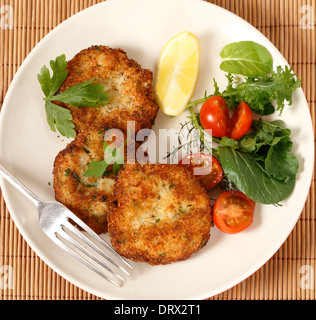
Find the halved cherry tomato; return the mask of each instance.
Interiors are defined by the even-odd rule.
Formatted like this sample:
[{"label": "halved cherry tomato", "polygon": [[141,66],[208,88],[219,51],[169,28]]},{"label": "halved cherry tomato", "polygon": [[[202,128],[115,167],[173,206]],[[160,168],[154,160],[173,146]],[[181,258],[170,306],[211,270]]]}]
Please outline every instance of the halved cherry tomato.
[{"label": "halved cherry tomato", "polygon": [[223,177],[223,171],[218,161],[212,156],[207,154],[199,153],[194,153],[196,154],[191,154],[184,157],[179,163],[179,165],[186,167],[194,174],[204,188],[208,190],[212,189],[215,185],[219,183]]},{"label": "halved cherry tomato", "polygon": [[252,114],[251,110],[248,105],[244,102],[240,102],[238,106],[235,110],[232,117],[230,122],[231,126],[230,131],[230,138],[234,139],[238,139],[244,135],[250,128],[252,123]]},{"label": "halved cherry tomato", "polygon": [[210,133],[215,137],[223,137],[229,135],[229,121],[230,119],[227,105],[223,97],[219,95],[212,97],[203,103],[200,112],[200,119],[202,127],[207,131],[212,130]]},{"label": "halved cherry tomato", "polygon": [[213,216],[214,224],[222,231],[229,234],[233,234],[238,233],[250,226],[252,224],[255,206],[255,202],[247,197],[243,192],[233,190],[225,192],[218,197],[214,204],[213,209]]}]

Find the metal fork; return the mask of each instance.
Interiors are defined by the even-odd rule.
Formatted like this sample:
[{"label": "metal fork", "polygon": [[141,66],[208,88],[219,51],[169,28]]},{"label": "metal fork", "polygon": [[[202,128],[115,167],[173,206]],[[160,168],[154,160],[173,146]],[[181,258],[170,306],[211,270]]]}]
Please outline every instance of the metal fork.
[{"label": "metal fork", "polygon": [[[0,163],[0,175],[18,190],[35,205],[38,211],[40,225],[45,234],[58,245],[86,266],[111,283],[119,287],[123,285],[126,280],[114,269],[116,268],[129,276],[131,276],[126,267],[134,268],[122,257],[103,239],[84,223],[78,217],[62,204],[56,201],[43,201],[37,197],[34,193],[27,188],[6,169]],[[74,225],[75,224],[82,228],[88,234],[86,235]]]}]

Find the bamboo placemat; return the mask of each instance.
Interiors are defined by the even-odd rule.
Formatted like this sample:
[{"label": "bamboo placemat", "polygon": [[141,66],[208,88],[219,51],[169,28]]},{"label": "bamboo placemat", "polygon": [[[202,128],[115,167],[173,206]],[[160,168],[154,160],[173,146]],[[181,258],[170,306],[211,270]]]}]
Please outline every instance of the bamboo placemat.
[{"label": "bamboo placemat", "polygon": [[[271,40],[291,65],[298,76],[302,78],[302,86],[308,102],[315,130],[316,84],[316,0],[211,0],[210,2],[220,6],[236,14],[249,22]],[[278,252],[261,268],[247,279],[227,291],[208,299],[216,300],[314,300],[316,291],[315,272],[316,268],[315,257],[315,176],[313,176],[310,192],[301,215],[293,231]],[[60,23],[74,14],[104,0],[0,0],[0,110],[7,90],[17,70],[32,48],[49,32]],[[63,279],[46,265],[30,248],[22,237],[11,219],[0,190],[0,279],[9,274],[12,275],[13,287],[7,286],[8,281],[0,282],[0,300],[38,300],[43,299],[50,300],[97,300],[101,298],[86,292]]]}]

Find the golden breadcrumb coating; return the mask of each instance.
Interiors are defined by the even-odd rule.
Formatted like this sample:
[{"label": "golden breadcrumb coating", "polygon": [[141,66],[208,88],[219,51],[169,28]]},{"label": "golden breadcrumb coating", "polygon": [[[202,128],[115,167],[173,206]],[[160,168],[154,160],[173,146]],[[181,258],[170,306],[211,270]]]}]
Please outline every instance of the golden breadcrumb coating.
[{"label": "golden breadcrumb coating", "polygon": [[114,196],[118,205],[108,214],[108,230],[112,245],[117,252],[125,257],[138,262],[146,262],[153,265],[166,264],[187,259],[194,253],[198,252],[209,240],[212,223],[211,204],[206,192],[190,172],[185,168],[177,165],[161,164],[137,164],[125,164],[117,177],[114,189]]},{"label": "golden breadcrumb coating", "polygon": [[94,82],[100,83],[105,86],[105,91],[109,94],[110,102],[98,108],[86,107],[76,107],[61,103],[62,106],[70,110],[72,115],[75,128],[77,132],[88,129],[92,127],[107,127],[120,129],[127,132],[127,121],[135,121],[135,130],[136,132],[143,128],[151,128],[154,121],[157,115],[159,108],[155,100],[153,88],[153,76],[152,71],[143,68],[135,61],[128,58],[126,53],[121,49],[114,49],[107,46],[92,46],[77,53],[68,63],[68,75],[60,89],[60,93],[70,87],[95,78]]},{"label": "golden breadcrumb coating", "polygon": [[[116,176],[113,172],[113,165],[109,166],[105,174],[99,178],[91,178],[83,176],[92,161],[99,161],[104,160],[103,145],[105,131],[96,129],[80,133],[64,150],[60,151],[55,159],[53,172],[54,176],[54,188],[56,200],[62,203],[72,211],[97,233],[99,234],[107,232],[107,217],[108,213],[115,204],[113,190]],[[130,140],[127,147],[134,148],[134,143]],[[127,160],[127,152],[125,147],[124,159]],[[118,141],[116,146],[122,145],[123,141]]]}]

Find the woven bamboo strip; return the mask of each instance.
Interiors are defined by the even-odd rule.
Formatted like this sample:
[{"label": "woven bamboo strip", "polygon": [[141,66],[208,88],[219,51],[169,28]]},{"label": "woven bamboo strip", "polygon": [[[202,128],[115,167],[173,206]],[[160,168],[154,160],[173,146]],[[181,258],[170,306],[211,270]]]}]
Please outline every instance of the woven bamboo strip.
[{"label": "woven bamboo strip", "polygon": [[[295,285],[295,299],[298,299],[299,297],[297,294],[298,290],[296,289],[297,287],[297,278],[298,270],[297,266],[298,256],[298,249],[299,245],[296,240],[300,238],[300,230],[299,221],[295,228],[295,234],[294,232],[295,237],[293,239],[293,253],[292,253],[294,261],[293,266],[293,282]],[[298,57],[297,53],[299,42],[299,28],[294,28],[294,36],[293,41],[294,45],[293,52],[292,61],[298,61]],[[299,22],[297,20],[298,14],[295,4],[293,7],[293,23],[294,25]],[[298,65],[294,65],[296,66],[293,66],[295,72],[298,73]]]},{"label": "woven bamboo strip", "polygon": [[[312,120],[314,124],[315,129],[316,119],[316,75],[316,26],[310,33],[309,43],[311,44],[310,54],[311,56],[310,63],[311,61],[311,79],[310,77],[311,89],[310,97],[311,103],[311,114]],[[312,229],[311,236],[311,266],[313,270],[316,270],[316,226],[315,228],[316,222],[316,211],[315,204],[316,200],[315,197],[316,193],[315,184],[315,168],[314,166],[314,171],[312,179],[311,190],[310,195],[311,193],[311,204],[310,217],[312,222],[311,231]],[[311,5],[313,5],[313,16],[316,17],[316,5],[314,1]],[[316,284],[311,298],[314,300],[316,299]],[[315,160],[315,165],[316,167],[316,158]],[[316,133],[316,129],[314,132]]]},{"label": "woven bamboo strip", "polygon": [[[289,62],[293,61],[292,59],[293,41],[292,43],[293,35],[293,28],[287,28],[287,36],[286,53],[285,53]],[[287,279],[288,287],[288,296],[287,294],[288,299],[292,299],[293,297],[293,283],[292,279],[293,271],[292,263],[290,261],[288,264],[288,275]],[[284,9],[288,14],[288,18],[285,22],[285,24],[289,25],[292,23],[293,15],[293,1],[286,1],[286,6]],[[287,249],[289,257],[291,257],[292,250],[293,246],[293,232],[289,237],[287,241],[288,247],[287,245]]]},{"label": "woven bamboo strip", "polygon": [[[314,130],[316,126],[315,114],[316,108],[316,93],[315,95],[316,87],[316,40],[316,27],[309,30],[309,36],[308,41],[310,49],[309,52],[309,58],[307,62],[310,63],[310,74],[309,78],[310,84],[310,90],[309,94],[311,115],[314,126]],[[310,255],[309,253],[310,261],[310,265],[312,270],[316,270],[316,261],[315,259],[316,247],[315,228],[316,230],[315,203],[315,170],[314,170],[311,187],[310,196],[309,216],[310,226]],[[313,289],[309,290],[310,294],[310,299],[315,300],[316,298],[316,288],[315,284]],[[309,5],[313,8],[313,16],[315,20],[316,14],[316,5],[315,1],[309,1]],[[315,277],[315,271],[314,273],[314,279]],[[316,130],[313,131],[316,133]]]},{"label": "woven bamboo strip", "polygon": [[[304,235],[305,227],[302,219],[305,215],[305,210],[303,210],[301,220],[300,218],[297,225],[298,227],[299,233],[297,238],[296,239],[297,241],[296,246],[298,250],[297,251],[298,254],[300,259],[297,260],[297,271],[301,269],[301,264],[304,253],[303,253],[305,241],[304,240]],[[303,33],[301,29],[299,31],[299,36],[300,42],[298,46],[297,47],[297,54],[296,61],[303,61],[303,47],[302,45],[304,41],[304,38],[302,34]],[[304,90],[305,88],[305,76],[302,71],[303,67],[305,67],[301,64],[297,64],[297,71],[296,71],[302,78],[302,86]],[[304,299],[305,295],[304,291],[300,290],[298,298],[300,299]],[[299,283],[300,279],[299,272],[297,272],[297,283]],[[299,2],[300,8],[302,4],[300,0]],[[299,22],[300,21],[295,22],[298,24]]]},{"label": "woven bamboo strip", "polygon": [[[286,49],[288,41],[287,34],[288,28],[285,28],[285,25],[288,25],[287,17],[287,13],[285,10],[286,5],[284,0],[282,0],[278,5],[278,14],[277,18],[279,22],[280,26],[277,30],[278,30],[279,39],[278,41],[279,45],[278,46],[281,53],[287,60],[287,53]],[[282,265],[282,277],[280,280],[280,298],[284,299],[288,299],[288,293],[287,289],[288,283],[287,279],[288,271],[288,254],[287,256],[288,241],[285,241],[284,245],[280,250],[282,256],[280,264],[280,269]]]},{"label": "woven bamboo strip", "polygon": [[[6,239],[5,238],[6,233],[5,232],[5,205],[4,200],[1,193],[0,204],[0,227],[0,246],[1,250],[0,263],[1,266],[5,266],[6,264],[5,258],[6,256],[4,251],[5,243]],[[5,293],[6,292],[3,292],[3,296]]]}]

